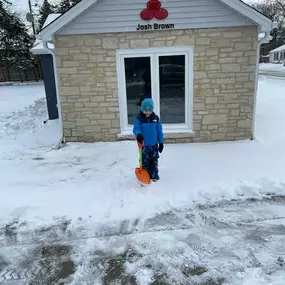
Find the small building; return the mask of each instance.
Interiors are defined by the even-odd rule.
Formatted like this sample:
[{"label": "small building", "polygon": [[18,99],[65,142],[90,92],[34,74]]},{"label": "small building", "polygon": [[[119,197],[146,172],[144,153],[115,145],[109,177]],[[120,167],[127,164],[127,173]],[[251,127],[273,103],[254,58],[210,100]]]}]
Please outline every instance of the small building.
[{"label": "small building", "polygon": [[[273,27],[272,21],[240,0],[205,0],[193,1],[169,0],[165,1],[151,0],[132,1],[128,0],[83,0],[45,27],[37,37],[45,43],[53,43],[56,62],[56,70],[64,136],[66,141],[113,141],[133,138],[132,131],[134,120],[140,109],[141,99],[151,96],[155,103],[155,111],[160,116],[167,141],[172,142],[222,141],[229,140],[251,139],[253,135],[255,101],[260,44],[266,42]],[[258,39],[259,33],[265,33],[265,38]]]},{"label": "small building", "polygon": [[269,52],[270,56],[270,62],[275,63],[281,63],[285,62],[285,45],[283,45]]}]

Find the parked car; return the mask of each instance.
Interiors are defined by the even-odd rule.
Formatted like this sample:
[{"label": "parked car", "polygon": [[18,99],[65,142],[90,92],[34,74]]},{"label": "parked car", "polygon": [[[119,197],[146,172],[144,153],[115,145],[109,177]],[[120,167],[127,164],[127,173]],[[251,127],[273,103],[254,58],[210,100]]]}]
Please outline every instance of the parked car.
[{"label": "parked car", "polygon": [[164,64],[159,66],[160,72],[160,82],[162,85],[171,84],[185,84],[185,66],[181,65],[171,64]]}]

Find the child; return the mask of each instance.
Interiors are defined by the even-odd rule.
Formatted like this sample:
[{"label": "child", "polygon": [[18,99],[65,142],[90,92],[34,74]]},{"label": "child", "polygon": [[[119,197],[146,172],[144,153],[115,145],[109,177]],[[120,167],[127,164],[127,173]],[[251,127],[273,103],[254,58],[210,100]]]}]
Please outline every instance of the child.
[{"label": "child", "polygon": [[140,144],[144,142],[142,153],[142,167],[149,173],[151,180],[155,182],[155,181],[159,180],[158,169],[158,163],[159,153],[163,152],[163,147],[164,138],[161,123],[158,116],[153,112],[154,106],[152,98],[147,98],[142,101],[141,107],[141,111],[137,117],[134,124],[133,132],[137,140]]}]

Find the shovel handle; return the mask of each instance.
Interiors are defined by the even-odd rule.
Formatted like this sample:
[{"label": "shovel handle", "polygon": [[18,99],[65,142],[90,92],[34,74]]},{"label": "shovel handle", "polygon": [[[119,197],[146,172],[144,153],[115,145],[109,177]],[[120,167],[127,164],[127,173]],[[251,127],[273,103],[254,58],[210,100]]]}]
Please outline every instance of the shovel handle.
[{"label": "shovel handle", "polygon": [[137,142],[138,144],[139,149],[142,149],[144,145],[144,142],[141,143]]},{"label": "shovel handle", "polygon": [[142,150],[144,143],[145,142],[139,143],[138,141],[139,153],[139,157],[140,169],[142,169]]}]

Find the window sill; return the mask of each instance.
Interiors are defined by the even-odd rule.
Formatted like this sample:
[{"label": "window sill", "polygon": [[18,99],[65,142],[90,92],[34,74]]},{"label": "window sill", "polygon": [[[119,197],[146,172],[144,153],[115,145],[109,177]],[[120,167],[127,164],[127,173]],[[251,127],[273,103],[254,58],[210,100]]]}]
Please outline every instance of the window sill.
[{"label": "window sill", "polygon": [[[193,131],[188,130],[184,129],[179,130],[179,129],[174,130],[170,129],[165,129],[164,131],[163,129],[165,139],[184,139],[191,138],[195,137],[195,132]],[[135,138],[135,137],[132,132],[133,131],[124,131],[117,135],[118,140],[134,140]]]}]

